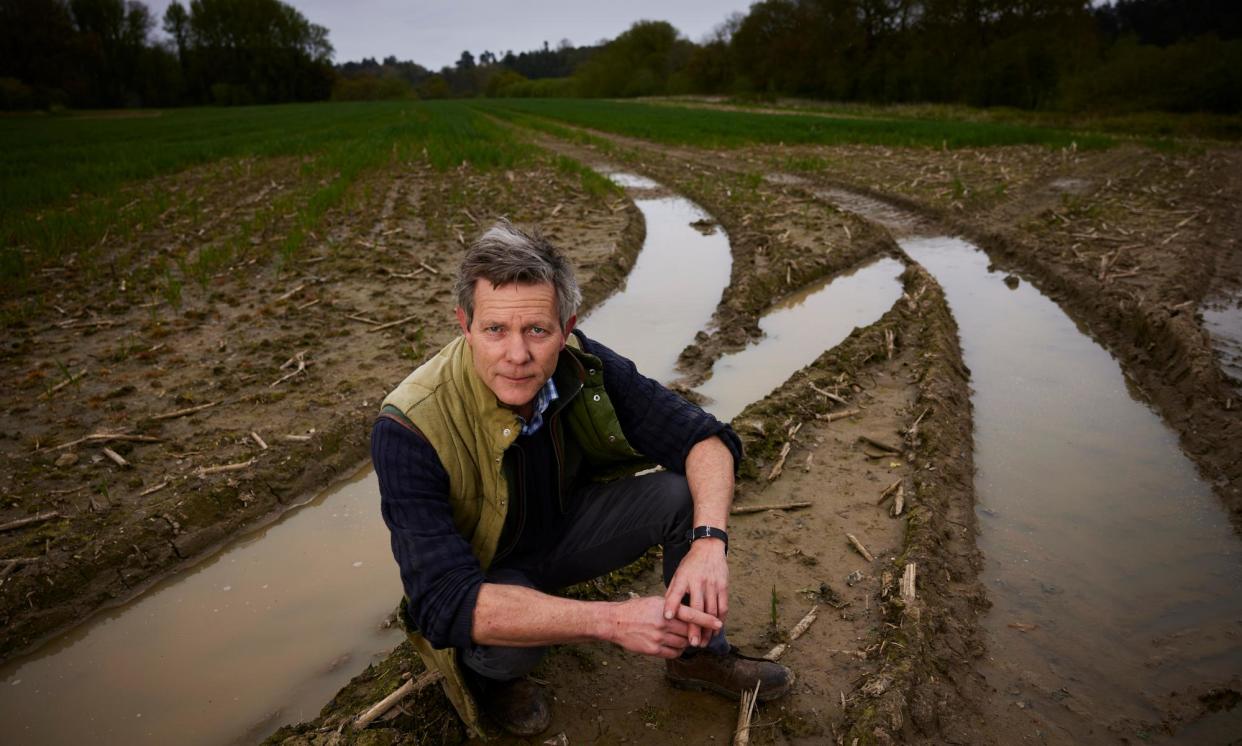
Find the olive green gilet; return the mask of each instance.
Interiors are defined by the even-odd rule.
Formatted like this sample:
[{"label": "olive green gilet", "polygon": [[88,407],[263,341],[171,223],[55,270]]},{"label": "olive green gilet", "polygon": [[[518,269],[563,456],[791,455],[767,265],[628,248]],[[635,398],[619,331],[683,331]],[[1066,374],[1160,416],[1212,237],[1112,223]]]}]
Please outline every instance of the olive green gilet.
[{"label": "olive green gilet", "polygon": [[[484,571],[495,557],[510,505],[511,471],[504,454],[520,434],[522,424],[513,410],[503,407],[474,369],[472,350],[460,336],[408,376],[383,401],[381,413],[415,427],[430,442],[449,477],[449,500],[455,527],[470,544]],[[571,333],[554,374],[560,398],[556,404],[564,428],[553,428],[554,437],[563,433],[557,445],[563,473],[585,473],[601,477],[634,472],[648,465],[626,440],[604,386],[604,373],[600,359],[581,350],[578,338]],[[435,649],[415,630],[407,634],[428,668],[442,672],[445,692],[466,725],[485,738],[477,703],[463,679],[454,648]]]}]

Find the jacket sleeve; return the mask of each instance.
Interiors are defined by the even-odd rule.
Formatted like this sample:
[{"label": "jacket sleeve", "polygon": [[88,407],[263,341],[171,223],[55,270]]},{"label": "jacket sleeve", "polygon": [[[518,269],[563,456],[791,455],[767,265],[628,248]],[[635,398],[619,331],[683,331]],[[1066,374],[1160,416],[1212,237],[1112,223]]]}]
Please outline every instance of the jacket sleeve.
[{"label": "jacket sleeve", "polygon": [[434,648],[466,647],[472,644],[471,638],[474,608],[484,576],[469,544],[455,528],[449,503],[449,478],[431,444],[416,430],[382,416],[373,427],[371,443],[372,458],[379,484],[382,516],[391,534],[391,547],[399,569],[407,601],[408,620]]},{"label": "jacket sleeve", "polygon": [[741,441],[732,428],[654,380],[641,374],[633,362],[600,343],[589,339],[579,330],[575,330],[585,351],[601,359],[604,373],[604,385],[626,438],[636,450],[670,471],[684,475],[686,458],[695,444],[709,437],[716,436],[728,447],[733,456],[735,472],[740,464],[742,455]]}]

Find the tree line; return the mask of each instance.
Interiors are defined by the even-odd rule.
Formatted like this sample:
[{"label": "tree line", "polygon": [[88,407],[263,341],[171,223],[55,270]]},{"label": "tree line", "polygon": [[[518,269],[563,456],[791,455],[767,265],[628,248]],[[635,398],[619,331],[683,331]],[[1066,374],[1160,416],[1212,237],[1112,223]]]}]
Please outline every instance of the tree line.
[{"label": "tree line", "polygon": [[1086,0],[762,0],[722,22],[708,39],[693,44],[665,21],[641,21],[602,46],[576,48],[566,42],[522,55],[463,52],[457,63],[435,72],[390,60],[368,66],[345,65],[340,71],[363,93],[377,81],[403,79],[407,84],[388,88],[387,93],[433,98],[452,96],[620,97],[680,94],[712,94],[759,98],[790,96],[866,102],[939,102],[1041,109],[1124,111],[1148,110],[1234,112],[1242,111],[1242,4],[1232,0],[1122,0],[1100,5]]},{"label": "tree line", "polygon": [[333,51],[326,28],[309,22],[300,12],[279,0],[191,0],[187,6],[175,0],[159,22],[170,40],[156,43],[151,38],[157,22],[146,5],[136,0],[0,0],[0,108],[103,107],[165,106],[197,104],[249,104],[326,99],[336,77],[331,61]]},{"label": "tree line", "polygon": [[463,51],[456,63],[436,71],[393,57],[332,65],[328,32],[278,0],[194,0],[170,5],[161,23],[170,40],[151,42],[155,20],[138,0],[0,0],[0,108],[255,103],[321,99],[434,98],[479,96],[616,97],[697,93],[762,98],[793,96],[867,102],[941,102],[1040,109],[1131,111],[1148,110],[1235,112],[1242,110],[1242,4],[1232,0],[1118,0],[1103,4],[1081,0],[764,0],[724,20],[708,38],[694,44],[665,21],[639,21],[610,42],[577,48],[567,41],[524,52]]}]

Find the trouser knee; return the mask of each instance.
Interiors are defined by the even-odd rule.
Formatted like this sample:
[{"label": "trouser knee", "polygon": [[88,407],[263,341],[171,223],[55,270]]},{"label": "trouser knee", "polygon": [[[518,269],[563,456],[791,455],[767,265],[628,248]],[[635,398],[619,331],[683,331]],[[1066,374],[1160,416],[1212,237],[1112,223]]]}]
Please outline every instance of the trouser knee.
[{"label": "trouser knee", "polygon": [[542,658],[546,651],[546,647],[512,647],[480,645],[460,651],[461,663],[476,674],[488,679],[504,681],[521,677],[531,672]]},{"label": "trouser knee", "polygon": [[693,519],[693,501],[686,478],[682,475],[666,472],[658,487],[662,496],[667,518],[665,534],[663,541],[663,573],[665,584],[669,582],[689,548],[688,535]]},{"label": "trouser knee", "polygon": [[670,472],[661,472],[653,486],[661,498],[661,505],[667,520],[666,538],[681,537],[690,528],[693,517],[693,503],[691,493],[685,476]]}]

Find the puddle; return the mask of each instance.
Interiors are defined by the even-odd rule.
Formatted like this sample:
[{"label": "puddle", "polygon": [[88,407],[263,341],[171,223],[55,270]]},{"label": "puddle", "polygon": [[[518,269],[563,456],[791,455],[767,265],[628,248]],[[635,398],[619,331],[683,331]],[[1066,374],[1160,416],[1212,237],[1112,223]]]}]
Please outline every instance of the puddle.
[{"label": "puddle", "polygon": [[913,238],[899,243],[942,284],[960,329],[965,361],[972,372],[979,544],[987,560],[982,579],[994,606],[983,619],[990,659],[981,668],[997,692],[994,711],[1034,733],[1036,713],[1052,723],[1053,733],[1072,742],[1106,737],[1095,725],[1159,721],[1171,694],[1196,686],[1225,682],[1242,669],[1242,548],[1221,505],[1179,447],[1176,434],[1147,406],[1130,396],[1119,365],[1057,306],[1026,282],[1012,289],[987,270],[988,256],[966,242],[950,238]]},{"label": "puddle", "polygon": [[[212,744],[258,741],[283,724],[308,720],[366,664],[383,655],[402,639],[400,630],[380,628],[402,593],[379,508],[376,478],[369,466],[345,485],[330,490],[268,528],[245,537],[215,557],[160,584],[135,601],[69,633],[27,659],[13,661],[0,670],[0,722],[4,723],[6,741],[27,744]],[[647,238],[625,287],[591,314],[584,330],[635,360],[648,375],[670,381],[676,356],[709,321],[730,276],[731,258],[727,236],[719,229],[706,236],[690,224],[711,217],[683,198],[637,199],[647,221]],[[661,187],[643,178],[614,173],[613,179],[643,188]]]},{"label": "puddle", "polygon": [[645,189],[650,190],[657,189],[661,189],[662,185],[646,177],[640,175],[621,172],[610,172],[605,175],[616,184],[625,188],[634,189]]},{"label": "puddle", "polygon": [[356,671],[400,641],[401,632],[379,628],[401,594],[384,527],[377,508],[375,476],[368,470],[269,527],[245,537],[219,555],[153,588],[140,598],[59,639],[32,659],[10,663],[0,673],[0,717],[9,743],[38,744],[222,743],[260,739],[281,724],[311,718]]},{"label": "puddle", "polygon": [[708,399],[705,408],[723,421],[731,420],[751,402],[760,399],[779,386],[794,373],[846,338],[854,328],[869,325],[885,314],[902,295],[899,277],[905,268],[902,263],[890,258],[883,258],[849,273],[829,278],[786,299],[760,320],[759,325],[765,336],[758,342],[738,352],[721,357],[713,366],[711,377],[696,390]]},{"label": "puddle", "polygon": [[1203,321],[1203,326],[1209,334],[1211,341],[1222,371],[1237,389],[1242,389],[1242,295],[1235,297],[1218,298],[1204,303],[1200,310]]},{"label": "puddle", "polygon": [[[632,359],[643,374],[666,383],[676,377],[675,363],[679,354],[709,322],[729,280],[732,263],[728,237],[719,226],[707,235],[692,224],[715,224],[712,218],[696,205],[680,197],[634,199],[646,222],[645,244],[621,289],[580,321],[584,333]],[[656,182],[632,174],[612,173],[608,177],[627,188],[662,188]]]}]

